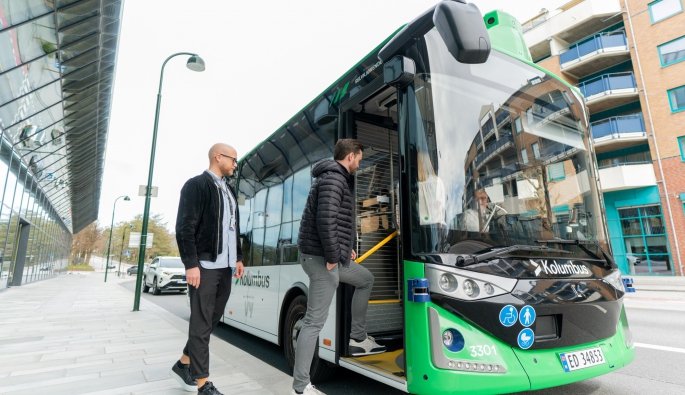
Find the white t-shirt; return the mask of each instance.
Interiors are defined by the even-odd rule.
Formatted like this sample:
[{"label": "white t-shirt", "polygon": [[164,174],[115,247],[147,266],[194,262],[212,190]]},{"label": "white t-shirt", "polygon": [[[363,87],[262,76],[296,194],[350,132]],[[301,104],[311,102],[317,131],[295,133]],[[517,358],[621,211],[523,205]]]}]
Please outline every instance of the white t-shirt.
[{"label": "white t-shirt", "polygon": [[228,190],[225,180],[220,178],[210,171],[206,170],[213,178],[217,188],[221,195],[223,202],[222,251],[217,257],[215,262],[207,261],[199,261],[203,268],[208,269],[220,269],[229,267],[236,268],[237,254],[236,217],[237,203],[232,194]]}]

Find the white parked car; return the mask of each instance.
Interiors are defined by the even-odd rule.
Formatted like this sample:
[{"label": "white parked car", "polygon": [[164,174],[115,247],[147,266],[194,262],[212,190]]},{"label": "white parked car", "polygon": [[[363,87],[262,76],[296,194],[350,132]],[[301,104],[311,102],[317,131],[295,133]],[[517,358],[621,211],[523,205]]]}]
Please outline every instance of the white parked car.
[{"label": "white parked car", "polygon": [[187,291],[187,284],[184,279],[185,269],[184,265],[179,257],[156,257],[150,264],[145,266],[143,281],[143,292],[147,292],[152,288],[154,295],[159,295],[162,291],[171,290],[175,290],[183,292]]}]

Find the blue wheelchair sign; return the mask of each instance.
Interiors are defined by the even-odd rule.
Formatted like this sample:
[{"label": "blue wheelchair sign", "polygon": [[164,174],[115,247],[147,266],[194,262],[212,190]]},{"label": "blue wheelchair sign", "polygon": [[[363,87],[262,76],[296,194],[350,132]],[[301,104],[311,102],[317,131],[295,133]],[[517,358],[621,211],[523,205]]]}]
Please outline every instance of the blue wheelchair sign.
[{"label": "blue wheelchair sign", "polygon": [[511,327],[516,323],[518,316],[517,310],[514,306],[510,305],[505,305],[501,310],[499,315],[499,319],[501,324],[506,327]]},{"label": "blue wheelchair sign", "polygon": [[531,347],[533,345],[535,336],[533,331],[529,328],[524,328],[519,334],[517,338],[517,342],[520,348],[523,349],[527,349]]},{"label": "blue wheelchair sign", "polygon": [[534,308],[530,306],[525,306],[521,309],[519,317],[520,322],[524,327],[528,327],[532,325],[534,322],[536,318],[536,314]]}]

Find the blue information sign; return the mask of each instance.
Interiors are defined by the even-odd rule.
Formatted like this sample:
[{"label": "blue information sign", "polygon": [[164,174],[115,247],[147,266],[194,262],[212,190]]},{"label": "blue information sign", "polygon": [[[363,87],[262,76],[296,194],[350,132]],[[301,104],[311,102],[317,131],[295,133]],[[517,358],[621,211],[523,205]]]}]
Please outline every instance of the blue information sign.
[{"label": "blue information sign", "polygon": [[517,338],[517,342],[520,348],[523,349],[527,349],[531,347],[534,342],[534,332],[529,328],[524,328],[519,334]]},{"label": "blue information sign", "polygon": [[501,310],[499,315],[499,319],[501,324],[506,327],[510,327],[514,325],[517,321],[518,313],[515,307],[511,305],[505,305]]},{"label": "blue information sign", "polygon": [[531,326],[534,322],[536,318],[536,314],[534,308],[531,306],[524,306],[521,310],[519,316],[519,320],[521,324],[525,327],[527,327]]}]

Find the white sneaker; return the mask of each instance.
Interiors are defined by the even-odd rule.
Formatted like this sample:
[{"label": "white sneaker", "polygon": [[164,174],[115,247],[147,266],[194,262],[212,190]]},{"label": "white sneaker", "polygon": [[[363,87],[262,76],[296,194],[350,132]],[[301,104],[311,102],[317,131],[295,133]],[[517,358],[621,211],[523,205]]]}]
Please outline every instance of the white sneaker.
[{"label": "white sneaker", "polygon": [[385,352],[387,349],[387,347],[376,343],[374,338],[368,335],[363,342],[358,342],[353,339],[350,339],[349,347],[349,351],[352,356],[358,356],[378,354]]},{"label": "white sneaker", "polygon": [[[313,385],[309,384],[303,391],[303,395],[327,395],[321,391],[317,389]],[[290,395],[300,395],[293,389],[291,389]]]}]

